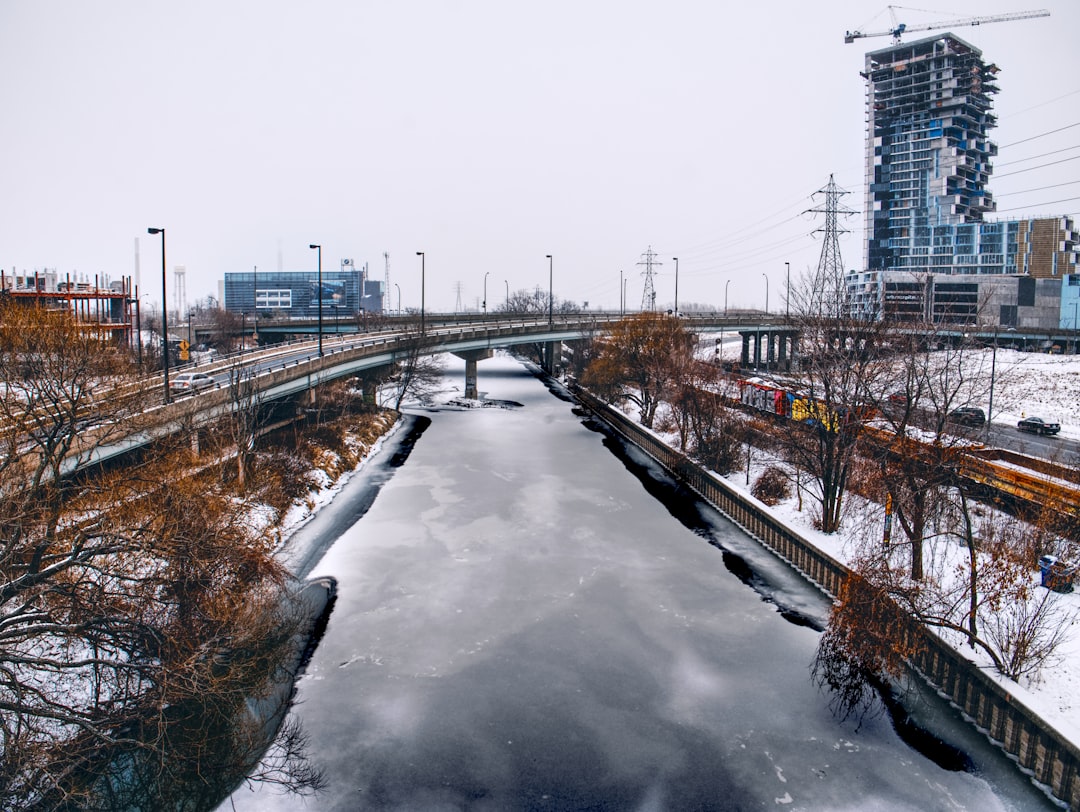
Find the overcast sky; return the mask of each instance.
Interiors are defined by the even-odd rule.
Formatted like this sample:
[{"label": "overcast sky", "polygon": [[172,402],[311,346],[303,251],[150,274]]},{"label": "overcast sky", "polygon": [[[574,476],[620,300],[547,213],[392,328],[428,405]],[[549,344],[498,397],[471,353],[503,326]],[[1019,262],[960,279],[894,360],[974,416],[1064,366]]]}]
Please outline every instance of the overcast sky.
[{"label": "overcast sky", "polygon": [[[675,256],[679,257],[679,301],[763,307],[781,309],[789,261],[793,281],[818,262],[824,220],[802,213],[825,202],[818,192],[834,174],[852,211],[863,209],[864,52],[889,46],[889,36],[843,42],[845,30],[884,31],[892,25],[885,4],[839,0],[743,3],[618,0],[522,2],[487,0],[316,0],[312,2],[0,0],[0,265],[8,272],[48,268],[85,277],[135,275],[137,240],[143,300],[161,302],[161,240],[146,233],[147,226],[165,226],[170,289],[175,265],[186,266],[187,302],[216,294],[226,271],[316,269],[315,243],[322,244],[324,271],[348,257],[382,280],[389,254],[390,306],[419,306],[421,250],[426,253],[427,307],[449,310],[478,305],[486,280],[491,307],[511,291],[547,286],[551,253],[556,297],[617,309],[622,270],[630,308],[641,305],[643,257],[649,246],[657,255],[657,303],[667,307],[674,299]],[[1051,17],[952,29],[1000,67],[996,140],[1001,147],[992,184],[1002,217],[1080,213],[1080,2],[1047,0],[1039,5],[952,0],[930,12],[898,10],[907,25],[1046,7]],[[840,245],[846,268],[861,266],[862,217],[853,215]]]}]

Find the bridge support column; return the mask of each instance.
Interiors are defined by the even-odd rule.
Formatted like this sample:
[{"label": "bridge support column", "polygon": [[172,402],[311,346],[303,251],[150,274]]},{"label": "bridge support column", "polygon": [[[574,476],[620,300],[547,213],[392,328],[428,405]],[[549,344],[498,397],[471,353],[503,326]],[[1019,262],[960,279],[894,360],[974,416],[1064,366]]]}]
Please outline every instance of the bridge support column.
[{"label": "bridge support column", "polygon": [[478,361],[492,357],[492,349],[486,349],[452,353],[466,362],[465,378],[465,398],[474,400],[479,398],[477,383],[477,365]]},{"label": "bridge support column", "polygon": [[544,348],[544,363],[543,365],[545,372],[551,375],[555,374],[556,368],[560,359],[562,341],[546,342]]}]

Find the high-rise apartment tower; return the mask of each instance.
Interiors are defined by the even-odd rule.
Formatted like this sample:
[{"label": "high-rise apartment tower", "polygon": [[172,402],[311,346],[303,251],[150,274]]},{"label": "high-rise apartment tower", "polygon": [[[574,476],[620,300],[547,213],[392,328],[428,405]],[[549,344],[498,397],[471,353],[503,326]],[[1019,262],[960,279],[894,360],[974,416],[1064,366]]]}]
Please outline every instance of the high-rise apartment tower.
[{"label": "high-rise apartment tower", "polygon": [[988,136],[995,123],[990,96],[999,90],[994,82],[997,66],[985,63],[979,50],[950,33],[867,53],[866,57],[868,139],[867,156],[865,269],[870,270],[913,270],[952,264],[951,228],[935,231],[935,227],[982,222],[984,213],[996,208],[987,186],[997,148]]}]

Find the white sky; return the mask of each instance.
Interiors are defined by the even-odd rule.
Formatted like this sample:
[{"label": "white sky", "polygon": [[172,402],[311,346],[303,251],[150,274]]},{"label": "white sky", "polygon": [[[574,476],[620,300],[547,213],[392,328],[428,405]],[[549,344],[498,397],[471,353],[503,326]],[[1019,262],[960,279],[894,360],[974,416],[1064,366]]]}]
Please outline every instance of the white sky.
[{"label": "white sky", "polygon": [[[810,234],[825,221],[800,214],[825,200],[811,197],[834,173],[850,209],[862,209],[865,52],[889,46],[889,36],[843,43],[847,29],[878,31],[891,27],[885,4],[851,1],[746,3],[547,0],[543,3],[322,0],[313,2],[0,0],[0,191],[0,265],[8,272],[50,268],[80,276],[135,274],[135,239],[139,240],[143,299],[160,302],[160,240],[145,233],[148,226],[166,226],[170,287],[175,265],[187,267],[187,301],[215,294],[225,271],[316,268],[308,243],[322,243],[324,271],[348,256],[383,279],[385,251],[390,254],[390,305],[419,306],[421,250],[426,252],[427,308],[453,310],[459,282],[464,306],[476,308],[486,282],[492,307],[510,290],[548,286],[548,253],[553,255],[555,296],[610,309],[619,307],[619,272],[625,272],[628,307],[641,305],[641,257],[649,245],[658,254],[657,303],[666,307],[674,298],[674,262],[679,257],[679,301],[737,307],[764,306],[767,273],[770,309],[783,308],[786,261],[794,279],[817,262],[822,242]],[[1008,0],[952,0],[930,12],[899,10],[908,25],[1046,7],[1052,17],[953,29],[1001,67],[994,139],[1002,147],[992,185],[1002,217],[1080,213],[1080,125],[1080,111],[1079,3],[1063,0],[1021,6]],[[861,216],[847,217],[841,249],[846,267],[861,266]]]}]

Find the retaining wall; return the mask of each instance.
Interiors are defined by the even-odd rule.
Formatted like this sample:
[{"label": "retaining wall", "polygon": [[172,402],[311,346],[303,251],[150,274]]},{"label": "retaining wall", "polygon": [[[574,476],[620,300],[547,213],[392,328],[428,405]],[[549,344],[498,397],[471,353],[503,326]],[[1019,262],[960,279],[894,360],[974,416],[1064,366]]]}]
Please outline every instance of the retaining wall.
[{"label": "retaining wall", "polygon": [[[987,738],[1015,759],[1021,768],[1050,790],[1055,798],[1068,804],[1069,809],[1080,810],[1080,749],[1050,724],[1010,695],[1006,688],[985,674],[979,667],[923,627],[914,623],[911,631],[923,640],[913,664],[945,698],[954,703]],[[848,573],[846,566],[817,548],[797,532],[778,521],[756,502],[674,449],[635,422],[583,390],[575,389],[575,394],[582,405],[627,440],[641,448],[675,476],[824,590],[835,597]]]}]

